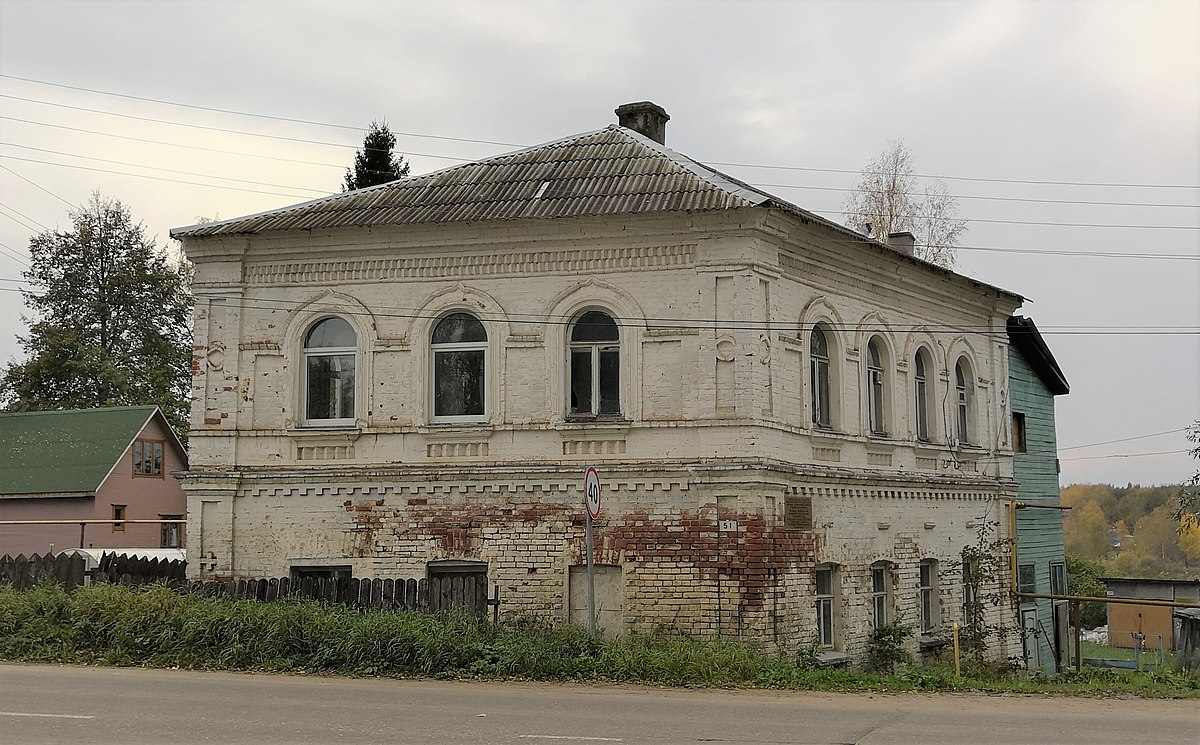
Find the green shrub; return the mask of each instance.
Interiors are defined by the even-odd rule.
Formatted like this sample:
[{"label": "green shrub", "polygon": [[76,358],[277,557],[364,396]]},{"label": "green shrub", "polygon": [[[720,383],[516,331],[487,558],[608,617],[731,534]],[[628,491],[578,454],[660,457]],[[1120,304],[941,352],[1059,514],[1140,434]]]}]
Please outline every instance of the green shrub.
[{"label": "green shrub", "polygon": [[[1181,672],[1139,673],[1089,668],[1077,676],[1065,675],[1042,685],[1004,665],[972,665],[961,678],[940,667],[907,667],[895,677],[816,667],[813,654],[782,658],[733,640],[697,640],[663,629],[611,639],[590,637],[583,628],[537,618],[521,618],[495,625],[468,613],[364,612],[305,601],[255,602],[174,592],[160,585],[138,588],[92,584],[69,595],[52,585],[20,593],[0,585],[0,659],[20,661],[98,662],[102,664],[412,677],[522,678],[544,680],[604,680],[680,686],[757,687],[853,691],[914,690],[1062,691],[1092,693],[1123,691],[1139,695],[1200,697],[1200,677]],[[876,632],[869,653],[871,664],[882,672],[909,661],[905,645],[913,631],[896,623]]]}]

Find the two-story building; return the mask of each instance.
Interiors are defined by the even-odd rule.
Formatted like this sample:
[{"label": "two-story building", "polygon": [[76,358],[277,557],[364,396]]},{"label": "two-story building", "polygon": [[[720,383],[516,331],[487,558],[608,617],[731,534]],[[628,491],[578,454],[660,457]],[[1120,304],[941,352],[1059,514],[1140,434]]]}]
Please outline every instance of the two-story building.
[{"label": "two-story building", "polygon": [[258,214],[173,230],[196,267],[195,370],[188,475],[190,571],[198,576],[256,576],[317,573],[406,578],[441,572],[481,572],[501,587],[503,611],[585,618],[582,485],[585,466],[597,466],[605,489],[596,535],[598,616],[609,633],[665,625],[690,634],[737,636],[792,650],[817,642],[832,657],[860,654],[873,626],[899,620],[932,632],[962,615],[961,551],[1016,493],[1009,436],[1007,321],[1021,297],[914,258],[911,234],[882,244],[712,169],[665,146],[666,112],[644,102],[617,109],[620,124],[429,174]]}]

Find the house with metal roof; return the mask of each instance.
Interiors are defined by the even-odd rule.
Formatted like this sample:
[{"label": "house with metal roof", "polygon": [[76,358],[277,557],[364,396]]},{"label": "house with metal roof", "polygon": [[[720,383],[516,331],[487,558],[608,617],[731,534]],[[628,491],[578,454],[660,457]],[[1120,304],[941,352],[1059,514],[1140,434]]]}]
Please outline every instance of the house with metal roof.
[{"label": "house with metal roof", "polygon": [[[874,241],[668,148],[665,110],[645,102],[617,108],[618,124],[479,161],[254,215],[173,230],[196,267],[195,365],[187,494],[193,577],[340,575],[409,578],[449,572],[481,574],[500,588],[502,612],[543,614],[582,622],[592,613],[608,634],[666,625],[687,634],[741,638],[792,652],[815,642],[830,662],[862,655],[873,628],[896,621],[935,635],[963,614],[960,553],[1016,493],[1010,425],[1007,320],[1023,301],[1018,295],[914,258],[911,234]],[[588,465],[599,471],[603,497],[595,528],[595,608],[587,603],[583,480]],[[987,608],[996,623],[1016,627],[1015,604]]]},{"label": "house with metal roof", "polygon": [[137,521],[182,520],[186,511],[186,497],[174,474],[188,469],[187,454],[157,406],[137,406],[36,412],[0,412],[0,555],[41,555],[73,548],[180,548],[183,544],[182,524]]}]

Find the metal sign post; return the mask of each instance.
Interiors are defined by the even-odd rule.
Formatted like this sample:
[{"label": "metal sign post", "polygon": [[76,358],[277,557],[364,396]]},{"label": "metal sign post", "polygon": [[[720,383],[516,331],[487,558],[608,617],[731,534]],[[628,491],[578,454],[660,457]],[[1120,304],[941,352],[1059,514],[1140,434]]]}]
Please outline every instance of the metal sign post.
[{"label": "metal sign post", "polygon": [[600,509],[600,496],[601,490],[598,472],[594,467],[588,467],[585,473],[586,525],[587,578],[588,586],[588,624],[589,632],[593,637],[596,632],[596,615],[593,552],[593,519],[599,515]]}]

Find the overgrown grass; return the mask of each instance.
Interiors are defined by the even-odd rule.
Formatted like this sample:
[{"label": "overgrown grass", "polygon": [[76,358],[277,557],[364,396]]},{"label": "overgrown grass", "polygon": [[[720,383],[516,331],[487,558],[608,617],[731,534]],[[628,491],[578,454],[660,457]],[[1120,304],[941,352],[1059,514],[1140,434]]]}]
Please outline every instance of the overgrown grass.
[{"label": "overgrown grass", "polygon": [[179,594],[159,585],[140,588],[93,584],[69,595],[53,585],[22,592],[0,586],[0,659],[27,661],[408,677],[612,681],[679,686],[747,687],[855,691],[970,691],[1042,692],[1200,698],[1200,677],[1190,674],[1095,670],[1045,681],[1005,669],[970,671],[959,677],[946,668],[906,667],[894,676],[818,668],[768,655],[741,643],[721,640],[698,641],[666,633],[596,640],[574,626],[527,619],[493,625],[466,614],[435,616],[409,612],[363,612],[308,602],[263,603]]}]

